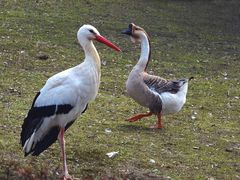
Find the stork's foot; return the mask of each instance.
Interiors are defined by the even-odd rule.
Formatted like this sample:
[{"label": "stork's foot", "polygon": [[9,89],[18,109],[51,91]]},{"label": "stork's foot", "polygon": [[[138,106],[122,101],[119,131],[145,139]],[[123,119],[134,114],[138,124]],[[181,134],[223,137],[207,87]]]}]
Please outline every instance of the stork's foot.
[{"label": "stork's foot", "polygon": [[65,175],[61,178],[64,180],[72,180],[72,177],[68,174]]},{"label": "stork's foot", "polygon": [[140,119],[144,117],[151,116],[152,114],[152,112],[148,112],[146,113],[138,114],[132,117],[127,119],[126,121],[131,122],[139,121]]}]

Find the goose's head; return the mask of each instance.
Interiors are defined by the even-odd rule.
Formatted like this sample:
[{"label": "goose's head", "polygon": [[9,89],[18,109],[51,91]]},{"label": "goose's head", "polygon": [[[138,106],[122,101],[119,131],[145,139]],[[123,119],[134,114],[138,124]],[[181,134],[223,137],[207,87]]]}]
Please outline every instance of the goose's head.
[{"label": "goose's head", "polygon": [[113,49],[117,51],[121,51],[120,48],[119,48],[104,37],[100,35],[99,31],[93,26],[91,25],[84,25],[81,27],[80,28],[77,33],[77,37],[80,44],[83,45],[84,43],[88,43],[90,41],[95,40],[99,42],[103,43]]},{"label": "goose's head", "polygon": [[129,35],[131,40],[133,43],[137,42],[141,42],[141,38],[145,36],[147,36],[147,38],[149,38],[145,30],[142,28],[138,26],[133,23],[131,23],[130,25],[129,23],[128,29],[123,30],[122,33],[123,34]]}]

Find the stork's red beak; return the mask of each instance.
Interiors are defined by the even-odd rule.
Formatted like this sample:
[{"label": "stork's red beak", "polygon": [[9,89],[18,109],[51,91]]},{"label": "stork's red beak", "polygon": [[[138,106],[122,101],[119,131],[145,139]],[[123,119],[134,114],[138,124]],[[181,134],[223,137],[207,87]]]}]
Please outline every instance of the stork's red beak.
[{"label": "stork's red beak", "polygon": [[96,40],[102,43],[103,43],[109,47],[116,50],[117,51],[121,51],[120,48],[119,48],[104,37],[99,35],[96,35]]}]

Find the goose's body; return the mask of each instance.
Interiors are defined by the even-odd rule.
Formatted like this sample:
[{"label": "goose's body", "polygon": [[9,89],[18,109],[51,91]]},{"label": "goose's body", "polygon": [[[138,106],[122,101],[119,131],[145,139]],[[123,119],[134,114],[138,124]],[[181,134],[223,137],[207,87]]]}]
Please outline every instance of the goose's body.
[{"label": "goose's body", "polygon": [[138,103],[143,106],[149,108],[150,112],[142,114],[139,114],[127,120],[131,122],[136,121],[144,117],[149,116],[153,114],[157,115],[158,119],[158,123],[153,128],[162,128],[161,115],[171,114],[179,112],[182,108],[186,101],[186,97],[188,88],[188,83],[189,79],[171,80],[167,80],[158,76],[150,75],[145,71],[149,62],[150,58],[151,49],[149,39],[147,33],[141,28],[133,24],[130,24],[128,29],[123,32],[123,33],[131,36],[131,40],[135,42],[140,40],[141,44],[141,53],[140,58],[138,62],[134,67],[130,73],[128,79],[126,83],[126,88],[129,95],[131,97]]},{"label": "goose's body", "polygon": [[61,72],[49,78],[43,87],[35,97],[27,116],[24,120],[22,127],[21,138],[21,142],[25,156],[29,154],[36,156],[40,154],[50,146],[58,139],[61,149],[61,153],[63,161],[64,179],[70,179],[68,172],[66,161],[65,148],[64,133],[82,113],[84,113],[90,101],[95,99],[99,88],[100,80],[100,59],[97,51],[92,41],[96,40],[103,43],[118,51],[121,50],[100,35],[96,28],[90,25],[84,25],[79,30],[77,35],[79,43],[82,46],[85,53],[85,58],[82,63],[74,67]]}]

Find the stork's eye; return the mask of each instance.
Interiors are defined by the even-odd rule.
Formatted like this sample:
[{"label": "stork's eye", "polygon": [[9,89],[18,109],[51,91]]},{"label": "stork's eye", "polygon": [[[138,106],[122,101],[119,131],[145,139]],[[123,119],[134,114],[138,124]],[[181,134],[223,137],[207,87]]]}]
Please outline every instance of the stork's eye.
[{"label": "stork's eye", "polygon": [[95,32],[91,29],[90,28],[89,32],[93,33]]}]

